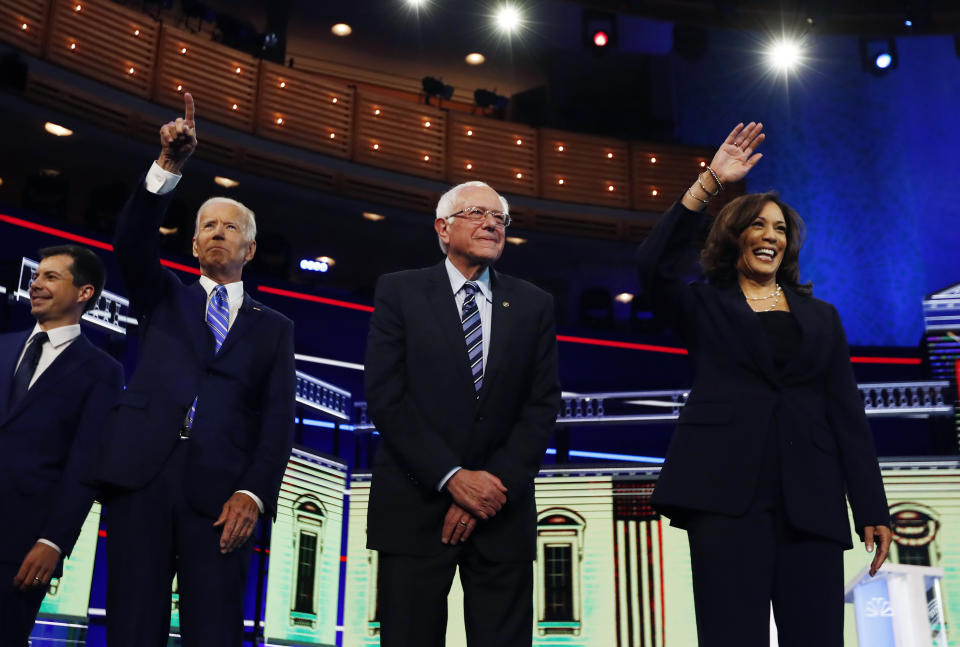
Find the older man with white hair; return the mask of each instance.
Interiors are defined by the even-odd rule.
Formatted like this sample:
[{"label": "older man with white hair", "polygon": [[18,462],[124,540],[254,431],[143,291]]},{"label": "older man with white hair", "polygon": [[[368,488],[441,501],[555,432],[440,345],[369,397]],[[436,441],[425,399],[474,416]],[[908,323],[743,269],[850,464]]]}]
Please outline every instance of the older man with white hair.
[{"label": "older man with white hair", "polygon": [[252,545],[250,538],[261,515],[273,516],[293,437],[295,382],[292,321],[251,298],[243,289],[242,270],[256,252],[254,212],[235,200],[218,197],[206,201],[198,211],[192,249],[202,271],[198,281],[187,284],[160,263],[158,229],[182,169],[197,145],[193,99],[185,94],[185,116],[160,128],[161,153],[121,214],[115,237],[116,253],[139,325],[140,343],[137,369],[105,425],[95,478],[105,489],[107,505],[107,636],[110,647],[166,645],[170,620],[171,583],[175,573],[179,579],[180,623],[183,645],[238,647],[242,644],[244,591]]},{"label": "older man with white hair", "polygon": [[431,267],[384,275],[378,281],[366,352],[365,381],[368,410],[382,438],[374,460],[368,515],[368,548],[378,550],[379,621],[383,647],[444,645],[448,589],[458,566],[464,593],[464,614],[468,644],[500,647],[529,646],[532,641],[532,569],[536,540],[534,484],[560,406],[553,298],[532,284],[492,270],[502,252],[510,219],[507,201],[484,182],[471,182],[452,188],[438,202],[434,227],[446,259]]}]

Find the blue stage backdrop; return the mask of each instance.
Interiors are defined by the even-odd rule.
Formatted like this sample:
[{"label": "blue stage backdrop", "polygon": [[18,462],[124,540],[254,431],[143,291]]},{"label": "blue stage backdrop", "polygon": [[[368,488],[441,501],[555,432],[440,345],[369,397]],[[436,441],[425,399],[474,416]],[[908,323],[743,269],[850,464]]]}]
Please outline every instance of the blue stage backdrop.
[{"label": "blue stage backdrop", "polygon": [[960,201],[956,196],[958,172],[956,153],[960,148],[960,132],[954,120],[960,100],[960,63],[951,36],[898,37],[899,67],[880,78],[861,68],[858,39],[850,36],[826,36],[807,38],[807,65],[787,80],[770,75],[761,54],[765,40],[756,34],[712,30],[705,60],[693,63],[672,54],[679,140],[704,145],[719,143],[736,120],[762,120],[768,135],[762,162],[749,177],[748,188],[752,193],[776,188],[807,222],[809,234],[801,260],[801,273],[815,284],[815,294],[837,305],[852,343],[864,345],[916,345],[923,329],[919,297],[960,280],[957,252],[960,247]]}]

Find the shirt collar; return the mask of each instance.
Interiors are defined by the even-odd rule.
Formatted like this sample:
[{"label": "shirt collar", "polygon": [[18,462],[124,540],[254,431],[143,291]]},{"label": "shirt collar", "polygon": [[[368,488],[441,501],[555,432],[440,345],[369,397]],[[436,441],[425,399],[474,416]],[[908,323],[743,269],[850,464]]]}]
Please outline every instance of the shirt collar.
[{"label": "shirt collar", "polygon": [[[81,333],[81,328],[80,324],[72,324],[51,329],[46,331],[49,341],[54,348],[58,348],[78,337]],[[39,333],[43,331],[37,322],[28,339],[28,343]]]},{"label": "shirt collar", "polygon": [[[445,261],[445,265],[453,294],[456,295],[462,288],[464,284],[468,281],[452,263],[448,257]],[[488,266],[483,271],[479,277],[473,281],[479,288],[484,297],[488,302],[492,302],[492,290],[490,282],[490,270]]]},{"label": "shirt collar", "polygon": [[[242,301],[244,293],[243,286],[243,281],[239,281],[227,284],[224,284],[227,291],[227,298],[229,303],[234,303]],[[201,275],[199,281],[206,293],[209,298],[218,284],[210,278],[205,275]]]}]

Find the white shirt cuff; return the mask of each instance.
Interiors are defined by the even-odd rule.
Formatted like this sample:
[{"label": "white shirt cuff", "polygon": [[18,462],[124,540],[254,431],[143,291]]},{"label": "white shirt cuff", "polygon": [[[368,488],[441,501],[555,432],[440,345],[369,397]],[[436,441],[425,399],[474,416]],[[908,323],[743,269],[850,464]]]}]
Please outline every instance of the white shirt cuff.
[{"label": "white shirt cuff", "polygon": [[146,175],[144,184],[147,191],[159,195],[166,194],[174,189],[182,176],[179,174],[172,173],[162,168],[154,161]]},{"label": "white shirt cuff", "polygon": [[62,554],[61,548],[56,544],[44,538],[37,539],[37,543],[41,543],[53,548],[59,553]]},{"label": "white shirt cuff", "polygon": [[438,492],[443,490],[449,480],[455,473],[461,469],[461,466],[456,466],[448,472],[445,476],[439,483],[437,487]]},{"label": "white shirt cuff", "polygon": [[248,496],[253,499],[257,506],[261,515],[264,513],[264,507],[262,502],[260,498],[252,492],[247,490],[238,490],[237,493],[242,493]]}]

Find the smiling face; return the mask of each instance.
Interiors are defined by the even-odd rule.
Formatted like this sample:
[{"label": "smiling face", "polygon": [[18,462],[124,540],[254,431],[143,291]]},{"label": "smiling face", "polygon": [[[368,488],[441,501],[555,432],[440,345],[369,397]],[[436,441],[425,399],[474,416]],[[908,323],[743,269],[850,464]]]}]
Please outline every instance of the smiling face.
[{"label": "smiling face", "polygon": [[[457,266],[486,267],[493,264],[502,254],[505,241],[505,229],[496,226],[492,217],[488,216],[478,223],[461,217],[435,219],[435,226],[440,240],[447,245],[447,257]],[[458,212],[468,207],[479,207],[486,210],[501,211],[503,207],[497,193],[489,187],[469,186],[459,191],[452,213]]]},{"label": "smiling face", "polygon": [[42,259],[30,285],[30,295],[31,313],[44,330],[51,328],[78,323],[83,313],[86,302],[94,295],[94,286],[89,284],[78,286],[74,285],[73,258],[65,254],[57,254]]},{"label": "smiling face", "polygon": [[198,258],[202,273],[219,283],[225,284],[241,280],[243,266],[253,258],[256,250],[256,240],[248,240],[246,216],[235,205],[224,202],[211,202],[204,207],[197,220],[196,229],[193,241],[193,255]]},{"label": "smiling face", "polygon": [[775,202],[767,202],[753,221],[748,224],[739,237],[740,256],[737,262],[737,270],[742,276],[760,283],[766,283],[775,280],[787,246],[787,225],[783,212]]}]

